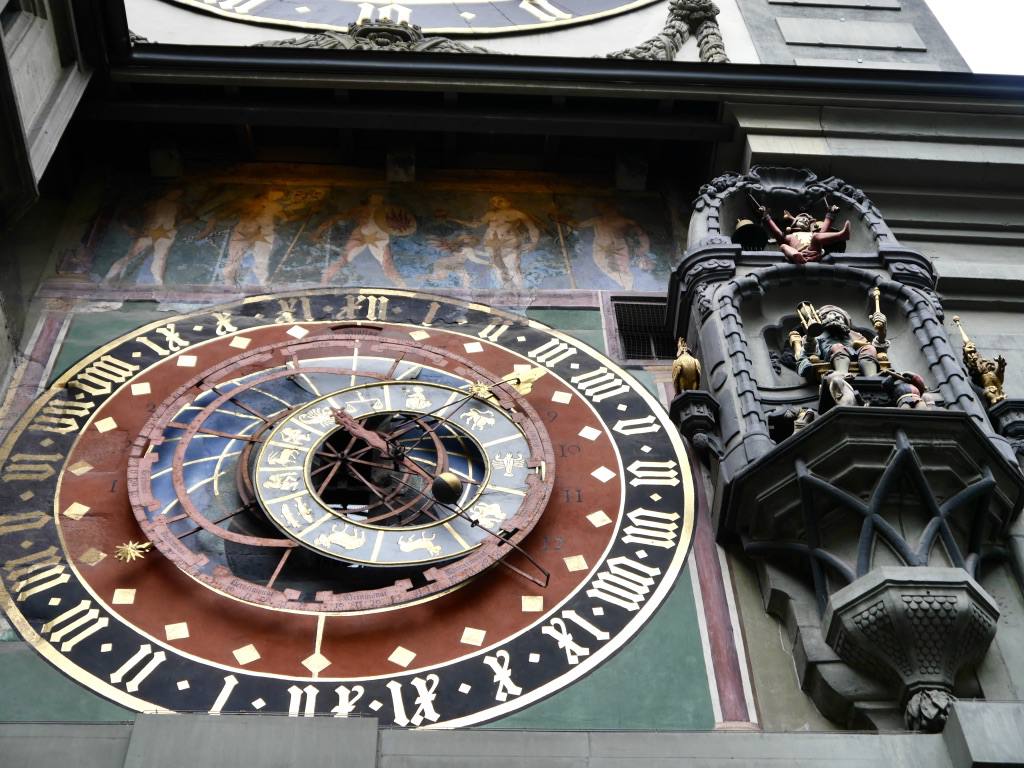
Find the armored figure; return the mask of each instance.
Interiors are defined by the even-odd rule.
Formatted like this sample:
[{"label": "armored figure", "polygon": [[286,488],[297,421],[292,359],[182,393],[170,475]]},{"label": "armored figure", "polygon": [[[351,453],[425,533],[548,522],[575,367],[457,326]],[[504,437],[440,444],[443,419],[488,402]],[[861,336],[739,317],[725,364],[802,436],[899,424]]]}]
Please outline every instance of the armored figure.
[{"label": "armored figure", "polygon": [[887,318],[880,310],[878,288],[870,293],[874,299],[874,310],[868,317],[876,333],[871,340],[853,328],[849,313],[835,305],[824,305],[817,309],[808,302],[801,303],[796,310],[804,331],[792,330],[789,337],[799,373],[809,378],[817,378],[821,384],[821,409],[826,410],[833,405],[852,406],[861,404],[862,400],[854,385],[860,377],[882,377],[880,388],[894,405],[901,408],[929,408],[925,394],[926,384],[917,373],[890,371],[887,353]]},{"label": "armored figure", "polygon": [[835,231],[831,230],[834,214],[839,210],[838,206],[832,205],[823,221],[816,221],[811,213],[805,212],[798,213],[795,217],[786,211],[784,215],[788,225],[784,233],[770,216],[765,206],[758,206],[763,222],[775,238],[787,260],[797,264],[819,261],[823,256],[828,248],[836,243],[848,240],[850,236],[850,224],[846,222],[841,230]]},{"label": "armored figure", "polygon": [[994,359],[982,357],[977,348],[976,344],[968,337],[961,324],[959,316],[954,316],[953,320],[960,332],[963,343],[963,362],[969,373],[974,384],[982,389],[990,407],[1007,398],[1003,388],[1006,365],[1006,361],[1002,356],[998,356]]},{"label": "armored figure", "polygon": [[[860,375],[875,376],[879,371],[879,347],[885,349],[887,345],[884,338],[885,316],[879,312],[873,313],[870,318],[879,333],[871,342],[862,334],[852,328],[850,315],[840,307],[833,305],[824,305],[816,312],[817,324],[812,318],[807,327],[807,338],[810,343],[810,350],[803,343],[794,351],[799,373],[806,376],[816,368],[816,364],[826,363],[836,372],[844,375],[850,373],[851,362],[856,361]],[[812,306],[805,303],[798,312],[815,311]]]}]

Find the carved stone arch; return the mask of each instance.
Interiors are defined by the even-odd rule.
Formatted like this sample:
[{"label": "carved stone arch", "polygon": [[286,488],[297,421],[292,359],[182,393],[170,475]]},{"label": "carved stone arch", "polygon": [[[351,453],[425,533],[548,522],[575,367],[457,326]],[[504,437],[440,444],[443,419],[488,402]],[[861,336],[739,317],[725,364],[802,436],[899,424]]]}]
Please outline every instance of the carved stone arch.
[{"label": "carved stone arch", "polygon": [[879,288],[883,303],[900,311],[927,368],[918,372],[934,385],[948,408],[965,412],[1008,459],[1013,453],[1006,440],[993,431],[983,404],[974,390],[956,354],[932,300],[924,291],[866,270],[835,264],[777,264],[741,277],[735,277],[717,286],[713,294],[710,311],[700,329],[699,344],[711,392],[721,405],[720,427],[725,457],[723,462],[726,478],[772,450],[775,444],[769,437],[768,420],[750,346],[753,336],[743,324],[743,304],[755,296],[761,297],[776,288],[803,282],[820,288],[829,285],[858,286],[866,295],[871,288]]},{"label": "carved stone arch", "polygon": [[[824,216],[823,200],[827,198],[829,202],[840,206],[840,216],[850,217],[855,233],[848,250],[862,252],[877,251],[887,246],[897,246],[898,242],[879,210],[863,191],[834,176],[821,179],[811,170],[785,167],[754,166],[745,174],[728,173],[718,177],[702,187],[694,204],[689,233],[689,246],[694,247],[708,236],[721,235],[732,236],[737,218],[757,219],[752,199],[764,205],[779,218],[785,210],[810,210]],[[857,228],[862,229],[862,237],[857,237]]]}]

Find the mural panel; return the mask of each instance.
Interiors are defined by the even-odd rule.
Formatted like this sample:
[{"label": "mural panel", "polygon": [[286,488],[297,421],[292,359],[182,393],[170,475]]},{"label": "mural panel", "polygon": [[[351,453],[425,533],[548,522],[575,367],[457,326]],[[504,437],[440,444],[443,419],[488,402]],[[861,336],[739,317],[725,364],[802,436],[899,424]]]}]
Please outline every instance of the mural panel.
[{"label": "mural panel", "polygon": [[79,249],[62,263],[60,272],[87,276],[110,287],[179,287],[221,286],[227,290],[320,285],[351,286],[367,285],[442,289],[534,291],[540,289],[662,290],[671,269],[674,254],[664,202],[656,195],[615,193],[515,182],[378,185],[284,176],[267,179],[210,175],[158,184],[120,185],[101,205]]}]

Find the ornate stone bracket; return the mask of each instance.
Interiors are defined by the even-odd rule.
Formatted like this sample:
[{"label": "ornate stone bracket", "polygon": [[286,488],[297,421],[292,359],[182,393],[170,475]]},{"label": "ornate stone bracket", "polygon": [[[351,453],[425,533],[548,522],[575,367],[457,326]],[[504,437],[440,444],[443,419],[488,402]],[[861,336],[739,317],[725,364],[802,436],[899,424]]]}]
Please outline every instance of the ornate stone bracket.
[{"label": "ornate stone bracket", "polygon": [[878,679],[897,680],[906,726],[912,730],[938,732],[945,725],[958,672],[981,661],[995,635],[999,612],[997,604],[965,571],[955,568],[931,568],[883,567],[870,573],[832,595],[823,622],[828,643],[844,661]]},{"label": "ornate stone bracket", "polygon": [[719,407],[714,397],[706,390],[689,390],[676,395],[670,405],[670,417],[678,426],[682,435],[688,439],[703,462],[708,465],[712,457],[719,461],[723,458],[722,448],[717,435]]}]

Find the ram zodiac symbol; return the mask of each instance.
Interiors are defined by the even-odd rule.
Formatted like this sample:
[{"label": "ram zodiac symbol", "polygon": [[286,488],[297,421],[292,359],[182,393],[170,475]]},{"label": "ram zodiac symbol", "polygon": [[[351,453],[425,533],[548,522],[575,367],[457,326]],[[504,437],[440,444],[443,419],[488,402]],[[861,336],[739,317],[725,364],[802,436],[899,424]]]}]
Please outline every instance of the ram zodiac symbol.
[{"label": "ram zodiac symbol", "polygon": [[432,556],[437,556],[441,554],[442,550],[441,546],[432,543],[437,534],[433,534],[429,537],[422,533],[419,538],[417,538],[400,536],[398,541],[399,549],[404,552],[408,553],[420,549],[424,549]]},{"label": "ram zodiac symbol", "polygon": [[329,535],[321,534],[315,538],[315,545],[321,548],[328,549],[334,544],[346,550],[354,550],[363,546],[366,541],[366,532],[361,530],[357,531],[350,530],[351,526],[347,524],[339,531],[337,524],[333,524]]},{"label": "ram zodiac symbol", "polygon": [[496,424],[494,415],[492,410],[481,411],[474,407],[461,414],[460,418],[466,422],[472,431],[482,431],[487,427]]}]

